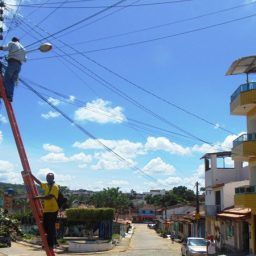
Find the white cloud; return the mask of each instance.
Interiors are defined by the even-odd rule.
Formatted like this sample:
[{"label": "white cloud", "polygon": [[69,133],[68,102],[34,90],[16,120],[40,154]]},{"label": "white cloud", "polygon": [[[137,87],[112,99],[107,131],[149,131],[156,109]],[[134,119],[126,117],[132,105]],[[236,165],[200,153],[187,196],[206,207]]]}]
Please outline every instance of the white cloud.
[{"label": "white cloud", "polygon": [[76,97],[72,95],[70,95],[67,101],[68,102],[72,103],[73,102],[76,100]]},{"label": "white cloud", "polygon": [[[134,165],[136,163],[132,160],[136,157],[145,153],[143,149],[143,144],[139,143],[135,143],[127,140],[107,140],[101,139],[97,140],[89,139],[83,142],[75,142],[72,147],[76,147],[80,149],[89,150],[105,150],[102,152],[95,152],[95,159],[99,161],[91,167],[95,170],[111,170],[126,169]],[[112,150],[115,154],[110,151],[106,151],[105,147],[101,144],[103,144],[108,148]]]},{"label": "white cloud", "polygon": [[39,169],[39,170],[35,176],[41,181],[45,182],[46,180],[46,175],[49,173],[53,173],[55,178],[55,182],[59,185],[66,185],[64,186],[71,185],[74,181],[75,177],[70,175],[57,174],[59,173],[49,168],[41,168],[43,169]]},{"label": "white cloud", "polygon": [[111,186],[116,187],[125,185],[129,185],[129,182],[125,180],[113,180],[108,184]]},{"label": "white cloud", "polygon": [[0,143],[2,143],[3,139],[3,134],[1,130],[0,132]]},{"label": "white cloud", "polygon": [[47,174],[49,173],[53,173],[55,177],[55,172],[49,168],[41,168],[43,169],[39,169],[39,170],[35,176],[41,181],[45,181],[46,177]]},{"label": "white cloud", "polygon": [[55,106],[57,106],[61,104],[61,101],[57,99],[50,97],[48,98],[48,102]]},{"label": "white cloud", "polygon": [[139,154],[144,154],[143,148],[143,144],[142,143],[138,143],[132,142],[128,140],[108,140],[100,139],[96,140],[92,139],[89,139],[83,142],[74,142],[73,147],[86,150],[93,149],[105,149],[104,145],[106,146],[118,154],[125,158],[133,158],[137,156]]},{"label": "white cloud", "polygon": [[83,153],[78,153],[80,154],[76,154],[72,156],[69,158],[71,162],[72,161],[80,161],[86,163],[90,163],[92,161],[92,157],[91,155],[87,155]]},{"label": "white cloud", "polygon": [[50,153],[46,155],[42,157],[41,156],[41,160],[45,161],[46,162],[68,162],[69,160],[69,158],[64,155],[66,154],[62,153]]},{"label": "white cloud", "polygon": [[15,172],[13,164],[7,161],[1,160],[0,161],[0,178],[1,182],[5,182],[14,184],[15,183],[20,183],[22,182],[22,178],[20,172]]},{"label": "white cloud", "polygon": [[142,170],[147,173],[155,174],[159,173],[161,174],[165,174],[169,175],[175,173],[175,167],[166,163],[159,157],[156,158],[151,160],[144,166]]},{"label": "white cloud", "polygon": [[220,124],[216,123],[214,126],[215,129],[219,129],[221,127]]},{"label": "white cloud", "polygon": [[111,102],[107,101],[105,101],[102,99],[98,99],[91,102],[87,103],[85,107],[80,108],[75,111],[75,119],[79,121],[88,121],[102,123],[120,123],[124,122],[126,118],[125,117],[123,113],[122,114],[123,110],[120,106],[115,107],[111,107]]},{"label": "white cloud", "polygon": [[98,161],[94,166],[93,164],[92,169],[97,170],[117,170],[131,168],[129,167],[134,166],[135,163],[130,159],[123,160],[118,158],[117,156],[110,152],[106,152],[102,153],[97,153],[95,154],[95,158],[99,160]]},{"label": "white cloud", "polygon": [[64,150],[60,147],[54,145],[48,144],[43,144],[43,149],[50,152],[55,153],[59,153],[63,151]]},{"label": "white cloud", "polygon": [[175,177],[171,177],[173,176],[169,177],[165,179],[159,179],[158,182],[159,183],[162,185],[167,186],[173,187],[175,186],[179,186],[177,185],[183,184],[183,180],[182,178],[177,176]]},{"label": "white cloud", "polygon": [[145,149],[149,151],[151,150],[155,151],[160,150],[166,151],[172,154],[183,155],[188,155],[192,153],[188,147],[185,148],[175,143],[164,137],[148,137],[145,145]]},{"label": "white cloud", "polygon": [[60,113],[53,111],[49,111],[49,112],[45,114],[41,114],[41,117],[46,118],[44,119],[56,118],[60,116]]},{"label": "white cloud", "polygon": [[2,124],[8,123],[7,118],[1,114],[0,115],[0,123],[4,123]]},{"label": "white cloud", "polygon": [[89,163],[92,161],[92,157],[91,155],[87,155],[83,153],[76,154],[69,157],[67,157],[64,153],[60,152],[58,153],[52,152],[42,157],[41,158],[42,161],[47,162],[65,163],[68,162],[76,162]]},{"label": "white cloud", "polygon": [[190,149],[194,152],[199,152],[203,154],[216,152],[221,151],[231,151],[233,146],[233,141],[239,136],[243,133],[243,132],[238,135],[229,135],[225,138],[223,142],[219,142],[215,143],[213,145],[205,144],[199,145],[195,145]]},{"label": "white cloud", "polygon": [[7,161],[1,160],[0,161],[0,171],[4,171],[6,172],[13,171],[14,169],[14,165],[11,163]]}]

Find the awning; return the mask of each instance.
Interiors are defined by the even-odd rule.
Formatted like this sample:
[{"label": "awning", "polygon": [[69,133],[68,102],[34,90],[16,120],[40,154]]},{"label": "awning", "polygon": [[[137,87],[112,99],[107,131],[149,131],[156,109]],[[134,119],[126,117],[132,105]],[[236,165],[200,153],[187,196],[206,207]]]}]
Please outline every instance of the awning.
[{"label": "awning", "polygon": [[251,212],[251,208],[242,208],[234,207],[236,208],[227,209],[226,208],[225,213],[240,214],[244,215],[243,214],[247,215],[245,214],[250,214]]},{"label": "awning", "polygon": [[243,57],[233,62],[232,64],[226,73],[226,75],[233,75],[246,73],[244,74],[255,73],[256,73],[256,56],[246,56],[248,57]]},{"label": "awning", "polygon": [[225,218],[239,219],[244,218],[247,216],[245,215],[237,214],[225,213],[224,213],[217,214],[218,217]]}]

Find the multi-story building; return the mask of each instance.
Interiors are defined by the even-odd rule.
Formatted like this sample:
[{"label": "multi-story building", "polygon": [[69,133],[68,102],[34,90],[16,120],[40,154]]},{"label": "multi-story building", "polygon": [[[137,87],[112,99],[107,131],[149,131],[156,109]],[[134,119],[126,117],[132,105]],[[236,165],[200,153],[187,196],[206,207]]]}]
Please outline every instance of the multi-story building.
[{"label": "multi-story building", "polygon": [[247,121],[247,132],[243,134],[233,142],[232,157],[235,160],[239,160],[248,162],[249,174],[249,185],[237,187],[235,195],[235,203],[236,207],[248,208],[251,209],[251,216],[248,222],[249,226],[248,228],[249,234],[249,245],[250,253],[256,254],[256,82],[250,82],[248,77],[250,73],[256,73],[256,56],[251,56],[247,57],[244,57],[237,60],[233,63],[227,72],[227,75],[243,74],[247,74],[247,82],[239,86],[231,96],[230,108],[231,114],[245,116]]},{"label": "multi-story building", "polygon": [[[238,249],[243,250],[246,246],[243,240],[240,244],[235,244],[236,240],[234,238],[235,232],[228,231],[233,228],[241,232],[245,215],[233,214],[235,212],[239,212],[239,210],[234,208],[234,203],[235,188],[239,186],[244,186],[249,184],[248,175],[248,167],[243,167],[243,162],[239,160],[232,161],[231,156],[231,151],[226,152],[208,153],[203,156],[205,164],[205,222],[206,236],[214,235],[218,240],[217,246],[219,250],[223,249],[224,244],[234,250]],[[232,213],[226,213],[225,210],[229,209],[232,208]],[[239,223],[241,224],[235,225],[234,222]]]}]

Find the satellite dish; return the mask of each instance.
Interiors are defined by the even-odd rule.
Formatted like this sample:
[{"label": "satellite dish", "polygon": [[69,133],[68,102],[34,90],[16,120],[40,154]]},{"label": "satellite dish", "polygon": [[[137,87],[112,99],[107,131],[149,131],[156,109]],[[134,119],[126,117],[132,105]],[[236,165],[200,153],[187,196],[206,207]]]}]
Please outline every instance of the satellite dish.
[{"label": "satellite dish", "polygon": [[51,50],[52,48],[52,44],[48,43],[46,43],[42,44],[39,48],[39,50],[42,52],[47,52]]}]

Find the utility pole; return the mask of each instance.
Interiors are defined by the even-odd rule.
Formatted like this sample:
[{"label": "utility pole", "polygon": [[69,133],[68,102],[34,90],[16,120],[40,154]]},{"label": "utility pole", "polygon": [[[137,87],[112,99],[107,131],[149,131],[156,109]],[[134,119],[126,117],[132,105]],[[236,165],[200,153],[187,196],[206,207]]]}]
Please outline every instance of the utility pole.
[{"label": "utility pole", "polygon": [[198,180],[195,185],[196,187],[196,212],[195,216],[196,222],[196,232],[198,238],[199,236],[199,221],[200,217],[199,208],[199,185]]}]

